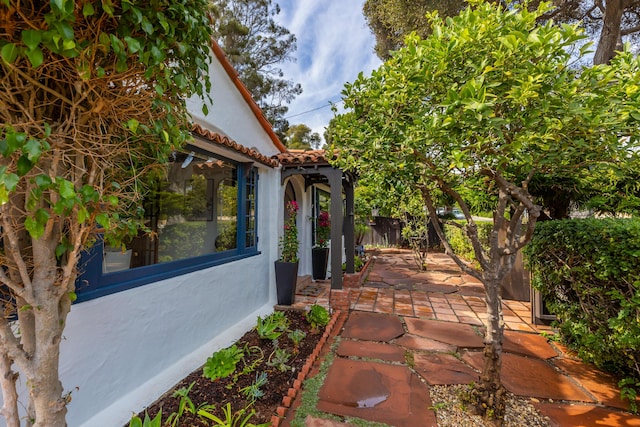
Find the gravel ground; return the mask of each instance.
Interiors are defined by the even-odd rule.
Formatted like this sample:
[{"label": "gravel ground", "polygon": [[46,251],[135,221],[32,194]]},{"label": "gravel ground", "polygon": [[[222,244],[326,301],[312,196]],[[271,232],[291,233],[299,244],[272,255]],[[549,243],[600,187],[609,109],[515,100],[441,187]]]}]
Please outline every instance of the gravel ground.
[{"label": "gravel ground", "polygon": [[[448,386],[430,386],[430,393],[433,407],[436,411],[438,427],[491,427],[491,425],[484,422],[480,416],[471,414],[464,410],[464,404],[459,397],[467,390],[467,385],[450,385]],[[547,418],[540,415],[528,400],[508,393],[503,427],[551,427],[552,425]]]}]

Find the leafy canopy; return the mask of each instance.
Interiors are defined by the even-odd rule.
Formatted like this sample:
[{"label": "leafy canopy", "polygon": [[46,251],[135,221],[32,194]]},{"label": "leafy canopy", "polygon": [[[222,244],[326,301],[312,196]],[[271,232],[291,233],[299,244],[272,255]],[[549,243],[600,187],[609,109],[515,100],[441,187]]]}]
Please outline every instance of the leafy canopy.
[{"label": "leafy canopy", "polygon": [[321,140],[320,136],[317,132],[313,132],[306,124],[297,124],[296,125],[290,126],[286,132],[284,141],[287,147],[291,149],[303,149],[305,150],[318,149],[320,145]]},{"label": "leafy canopy", "polygon": [[354,84],[347,84],[343,93],[349,113],[339,116],[331,139],[341,151],[339,162],[343,167],[360,169],[382,177],[387,188],[403,189],[417,183],[427,186],[435,182],[452,188],[470,178],[501,176],[509,180],[543,172],[584,169],[590,162],[615,159],[621,149],[627,148],[636,142],[634,124],[638,122],[634,106],[638,101],[638,61],[628,54],[621,55],[611,67],[601,66],[578,71],[568,67],[571,60],[568,50],[575,42],[583,38],[579,29],[574,25],[553,26],[551,22],[538,26],[535,19],[546,11],[507,10],[479,2],[454,18],[441,19],[431,14],[432,35],[423,40],[413,34],[406,39],[407,47],[399,51],[368,78],[361,75]]},{"label": "leafy canopy", "polygon": [[107,229],[121,216],[110,216],[110,212],[133,209],[140,190],[135,178],[147,164],[164,159],[170,151],[189,137],[189,124],[184,99],[193,94],[206,94],[210,88],[208,72],[210,30],[205,1],[197,0],[139,2],[126,0],[116,5],[108,0],[77,3],[71,0],[58,0],[46,3],[3,0],[0,6],[1,21],[0,56],[1,93],[0,130],[0,205],[10,203],[11,195],[26,194],[28,217],[20,220],[34,238],[42,236],[47,222],[57,215],[69,216],[73,211],[79,224],[95,221]]},{"label": "leafy canopy", "polygon": [[[355,169],[378,184],[379,191],[409,195],[418,189],[432,219],[436,217],[435,201],[440,192],[454,200],[460,207],[466,219],[464,225],[454,223],[470,240],[478,266],[469,266],[455,254],[438,221],[432,223],[446,249],[463,271],[483,281],[487,303],[484,360],[480,383],[475,387],[476,407],[481,413],[501,418],[504,407],[504,390],[500,378],[503,331],[500,284],[512,267],[518,252],[531,238],[541,209],[529,191],[529,184],[538,174],[567,175],[626,158],[637,149],[640,96],[640,62],[627,52],[617,55],[610,65],[578,70],[570,66],[573,57],[567,51],[584,37],[576,25],[554,26],[550,21],[540,26],[537,19],[548,10],[544,5],[532,12],[519,7],[471,1],[470,6],[455,17],[444,20],[430,13],[431,33],[425,40],[414,34],[405,38],[406,47],[399,50],[369,77],[360,75],[354,83],[346,85],[343,94],[346,113],[336,118],[331,139],[338,152],[334,164],[346,169]],[[473,204],[493,204],[493,224],[488,243],[484,245],[469,206]],[[489,196],[481,199],[469,197],[483,187]]]},{"label": "leafy canopy", "polygon": [[[19,425],[23,414],[18,411],[15,382],[18,377],[9,369],[14,363],[29,385],[26,420],[35,420],[35,425],[65,425],[66,403],[58,373],[59,348],[67,315],[74,297],[79,252],[102,231],[119,242],[127,235],[136,235],[141,202],[149,172],[190,137],[190,121],[185,101],[189,96],[209,94],[210,86],[208,69],[211,34],[207,0],[102,0],[72,1],[0,0],[0,238],[2,245],[0,252],[0,304],[5,315],[0,319],[1,355],[5,362],[2,375],[11,380],[2,382],[5,403],[3,414],[10,425]],[[9,322],[9,315],[17,316],[17,327]]]}]

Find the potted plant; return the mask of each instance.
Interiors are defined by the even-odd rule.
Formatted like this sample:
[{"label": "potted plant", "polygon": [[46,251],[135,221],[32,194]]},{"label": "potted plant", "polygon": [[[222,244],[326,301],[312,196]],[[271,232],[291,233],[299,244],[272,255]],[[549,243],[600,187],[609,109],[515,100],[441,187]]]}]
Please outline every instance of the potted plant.
[{"label": "potted plant", "polygon": [[331,228],[329,214],[325,211],[321,211],[317,218],[316,229],[316,243],[312,250],[312,275],[314,280],[324,280],[326,276],[329,249],[328,246]]},{"label": "potted plant", "polygon": [[275,261],[275,266],[278,305],[291,305],[294,301],[297,278],[298,266],[298,248],[299,244],[298,237],[298,230],[296,224],[296,217],[298,210],[298,204],[294,201],[289,201],[286,206],[288,217],[284,225],[284,231],[279,243],[280,251],[281,255],[279,260]]},{"label": "potted plant", "polygon": [[133,240],[137,235],[139,229],[144,229],[144,225],[140,223],[138,219],[134,218],[122,218],[119,224],[108,232],[103,235],[103,273],[110,273],[130,269],[133,250],[132,249]]}]

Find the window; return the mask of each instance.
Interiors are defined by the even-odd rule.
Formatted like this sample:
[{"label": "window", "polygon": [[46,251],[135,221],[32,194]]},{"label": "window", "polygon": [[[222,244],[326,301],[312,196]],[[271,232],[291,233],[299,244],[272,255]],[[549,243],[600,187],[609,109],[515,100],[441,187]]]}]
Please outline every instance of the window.
[{"label": "window", "polygon": [[198,149],[198,151],[174,153],[162,171],[154,173],[152,189],[144,203],[145,222],[153,234],[136,237],[128,247],[127,253],[104,251],[100,243],[81,259],[81,268],[84,272],[77,283],[79,300],[85,300],[230,261],[257,254],[257,190],[258,172],[252,165],[235,162]]}]

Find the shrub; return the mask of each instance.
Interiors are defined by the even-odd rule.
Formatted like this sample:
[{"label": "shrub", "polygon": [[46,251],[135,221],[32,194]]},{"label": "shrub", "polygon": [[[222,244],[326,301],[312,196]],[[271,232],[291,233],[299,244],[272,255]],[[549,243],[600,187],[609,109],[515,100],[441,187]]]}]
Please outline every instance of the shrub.
[{"label": "shrub", "polygon": [[[528,267],[532,272],[532,284],[542,295],[548,309],[557,316],[559,329],[564,341],[585,360],[622,376],[623,397],[634,397],[640,388],[640,280],[637,275],[640,270],[640,219],[585,219],[578,220],[551,221],[538,224],[532,241],[525,249]],[[636,409],[631,398],[632,411]]]},{"label": "shrub", "polygon": [[[457,227],[450,224],[444,224],[444,232],[455,254],[464,259],[471,262],[475,262],[475,255],[470,240],[463,231]],[[490,234],[493,226],[493,222],[476,222],[481,243],[488,252]],[[464,223],[467,221],[455,221],[460,223]]]},{"label": "shrub", "polygon": [[275,312],[263,319],[259,315],[257,318],[257,323],[255,329],[261,339],[266,339],[273,340],[278,338],[281,334],[287,330],[289,323],[288,319],[283,312]]}]

